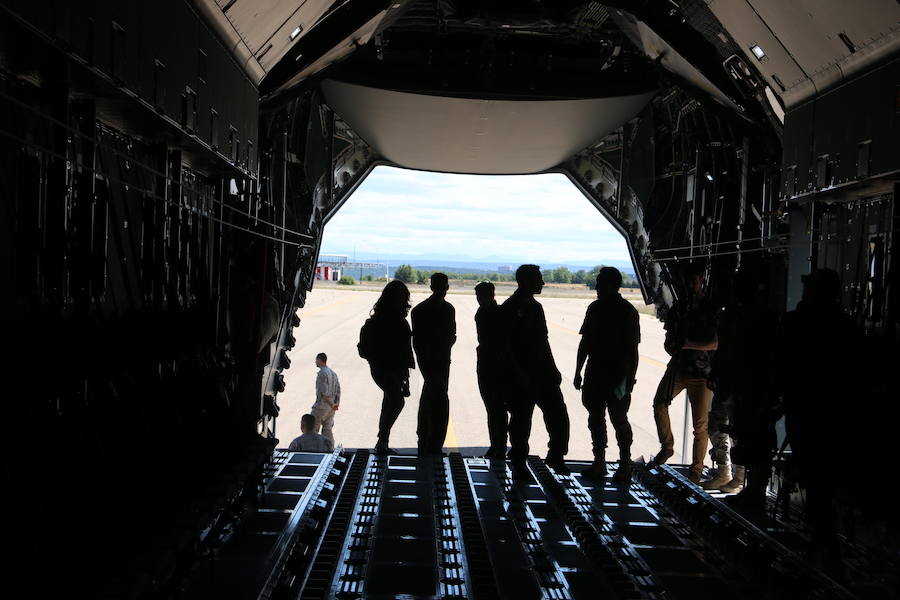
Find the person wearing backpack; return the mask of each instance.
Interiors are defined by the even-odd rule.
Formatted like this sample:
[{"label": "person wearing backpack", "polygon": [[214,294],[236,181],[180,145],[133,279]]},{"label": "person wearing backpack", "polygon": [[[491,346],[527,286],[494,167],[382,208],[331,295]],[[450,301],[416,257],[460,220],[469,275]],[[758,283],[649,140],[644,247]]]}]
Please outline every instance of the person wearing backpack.
[{"label": "person wearing backpack", "polygon": [[369,362],[372,378],[384,394],[379,422],[378,439],[375,448],[376,454],[394,453],[388,446],[391,429],[405,404],[404,398],[409,396],[409,369],[415,368],[411,341],[412,333],[406,318],[410,308],[410,292],[403,282],[395,279],[386,285],[361,330],[358,348],[360,356]]}]

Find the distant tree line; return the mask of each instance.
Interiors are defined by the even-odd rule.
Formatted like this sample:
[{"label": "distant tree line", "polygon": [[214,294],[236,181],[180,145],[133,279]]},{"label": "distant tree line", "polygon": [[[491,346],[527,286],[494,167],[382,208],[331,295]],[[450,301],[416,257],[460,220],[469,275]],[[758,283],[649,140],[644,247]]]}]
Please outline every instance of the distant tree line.
[{"label": "distant tree line", "polygon": [[[588,271],[583,269],[573,272],[565,267],[560,267],[556,269],[548,269],[541,271],[545,282],[555,283],[583,284],[591,289],[595,289],[596,278],[597,274],[604,265],[597,265]],[[636,279],[625,273],[622,273],[623,282],[622,287],[627,288],[635,288],[639,287]]]},{"label": "distant tree line", "polygon": [[[573,272],[564,266],[556,269],[547,269],[541,272],[546,283],[582,284],[594,290],[597,273],[604,265],[598,265],[588,271],[583,269]],[[427,284],[435,271],[425,270],[419,270],[408,264],[404,264],[397,267],[393,277],[407,284]],[[449,279],[462,280],[487,280],[497,282],[504,282],[515,281],[514,273],[493,273],[446,273]],[[623,288],[638,288],[637,281],[628,274],[623,273]]]},{"label": "distant tree line", "polygon": [[[438,271],[430,270],[420,270],[416,269],[410,265],[406,264],[397,267],[393,277],[407,284],[425,284],[429,283],[431,275]],[[514,281],[514,274],[510,273],[461,273],[445,272],[449,279],[456,280],[488,280],[496,282],[507,281]]]}]

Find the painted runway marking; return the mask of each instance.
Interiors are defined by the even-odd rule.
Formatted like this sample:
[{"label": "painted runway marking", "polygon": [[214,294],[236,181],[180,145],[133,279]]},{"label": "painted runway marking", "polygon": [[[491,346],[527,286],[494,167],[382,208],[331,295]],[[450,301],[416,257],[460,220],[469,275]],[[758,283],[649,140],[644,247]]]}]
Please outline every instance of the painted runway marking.
[{"label": "painted runway marking", "polygon": [[448,418],[448,425],[444,443],[444,447],[454,451],[458,449],[458,443],[456,435],[452,417]]}]

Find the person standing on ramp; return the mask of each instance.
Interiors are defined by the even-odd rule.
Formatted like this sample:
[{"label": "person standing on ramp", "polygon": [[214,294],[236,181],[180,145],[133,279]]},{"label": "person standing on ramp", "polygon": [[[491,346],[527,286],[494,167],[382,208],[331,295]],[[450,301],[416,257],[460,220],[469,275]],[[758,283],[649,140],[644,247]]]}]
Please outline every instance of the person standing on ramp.
[{"label": "person standing on ramp", "polygon": [[532,417],[535,405],[541,408],[549,436],[548,451],[545,463],[561,474],[568,474],[569,470],[564,463],[564,457],[568,450],[569,432],[569,417],[560,387],[561,375],[556,366],[549,343],[546,320],[542,306],[533,297],[541,293],[544,282],[538,265],[525,264],[516,270],[517,289],[501,306],[501,314],[504,330],[505,344],[510,366],[506,384],[510,414],[509,433],[511,449],[509,455],[514,473],[527,474],[526,461],[529,451],[529,441]]},{"label": "person standing on ramp", "polygon": [[674,455],[674,442],[669,413],[669,406],[674,398],[686,389],[691,409],[693,425],[693,449],[689,477],[692,483],[699,484],[709,440],[707,427],[712,395],[708,382],[712,372],[711,361],[718,344],[717,337],[719,310],[706,296],[704,271],[701,265],[688,263],[683,269],[682,275],[685,283],[685,296],[676,301],[666,316],[665,325],[666,334],[664,346],[671,357],[653,400],[654,416],[661,448],[647,466],[653,467],[664,463]]},{"label": "person standing on ramp", "polygon": [[[614,481],[628,481],[631,469],[630,451],[633,437],[628,415],[638,362],[638,345],[640,341],[639,315],[635,307],[618,293],[622,280],[621,273],[613,267],[602,267],[596,278],[597,300],[589,305],[580,332],[582,338],[578,348],[574,387],[582,392],[582,401],[589,414],[588,424],[593,444],[594,462],[582,474],[601,481],[607,474],[605,450],[607,446],[606,413],[608,409],[619,448],[619,466],[613,477]],[[586,360],[587,364],[583,386],[581,372]]]},{"label": "person standing on ramp", "polygon": [[482,281],[474,287],[479,307],[475,315],[478,344],[477,351],[477,380],[480,393],[486,409],[490,446],[485,458],[505,460],[506,450],[508,417],[503,394],[504,372],[500,360],[500,355],[503,345],[500,317],[500,308],[495,299],[495,286],[490,281]]},{"label": "person standing on ramp", "polygon": [[445,300],[449,285],[448,276],[442,273],[435,273],[430,277],[432,294],[411,311],[413,344],[424,382],[419,404],[417,433],[419,455],[440,454],[447,432],[449,417],[449,399],[448,395],[451,349],[456,340],[455,308]]},{"label": "person standing on ramp", "polygon": [[389,454],[396,453],[388,447],[391,429],[405,404],[404,398],[409,396],[409,369],[415,369],[415,364],[411,344],[411,330],[406,318],[409,308],[410,291],[402,281],[394,280],[386,285],[360,332],[359,355],[369,361],[372,378],[384,394],[379,422],[378,435],[375,451],[379,454]]}]

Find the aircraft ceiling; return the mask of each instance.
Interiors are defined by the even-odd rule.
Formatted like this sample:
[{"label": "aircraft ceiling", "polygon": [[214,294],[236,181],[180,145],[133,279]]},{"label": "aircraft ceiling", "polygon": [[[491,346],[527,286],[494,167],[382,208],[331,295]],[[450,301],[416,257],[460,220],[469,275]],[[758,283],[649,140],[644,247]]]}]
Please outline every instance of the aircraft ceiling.
[{"label": "aircraft ceiling", "polygon": [[[192,0],[258,87],[262,100],[276,105],[311,78],[331,77],[325,88],[327,101],[365,140],[387,158],[403,166],[432,170],[481,173],[525,173],[549,169],[634,116],[651,96],[655,83],[627,86],[642,76],[621,63],[644,61],[644,77],[656,63],[692,88],[747,119],[758,118],[764,112],[783,121],[785,111],[844,81],[900,49],[900,5],[894,0],[794,0],[690,0],[654,2],[559,0],[555,2],[499,0],[478,3],[473,0]],[[543,76],[555,70],[555,80],[546,79],[541,89],[509,85],[533,72]],[[506,72],[495,63],[531,61],[530,71]],[[457,58],[432,64],[431,53]],[[486,72],[474,73],[472,65],[487,65]],[[449,81],[438,83],[435,73],[447,74]],[[493,82],[507,76],[504,90]],[[523,117],[530,127],[516,127]],[[427,65],[417,56],[428,54]]]},{"label": "aircraft ceiling", "polygon": [[[900,5],[894,0],[797,0],[790,2],[779,0],[709,0],[703,2],[719,21],[720,30],[706,33],[732,39],[770,87],[788,108],[842,81],[866,66],[897,51],[900,40]],[[365,6],[365,18],[355,14],[358,29],[345,36],[353,42],[343,51],[335,52],[336,48],[322,49],[321,55],[329,55],[326,62],[339,60],[390,22],[391,14],[416,9],[419,3],[409,1],[335,0],[193,0],[195,5],[225,40],[256,82],[261,83],[284,61],[291,61],[294,76],[283,82],[277,90],[300,83],[327,65],[314,63],[318,57],[306,56],[299,61],[290,51],[316,30],[325,28],[337,18],[346,19],[349,8]],[[603,4],[611,8],[652,10],[678,18],[678,10],[696,12],[691,2],[659,2],[648,9],[646,3],[617,1]],[[427,5],[440,5],[445,12],[472,2],[452,1],[434,2],[428,0]],[[561,2],[569,7],[599,3]],[[500,5],[504,2],[490,2],[485,5]]]}]

